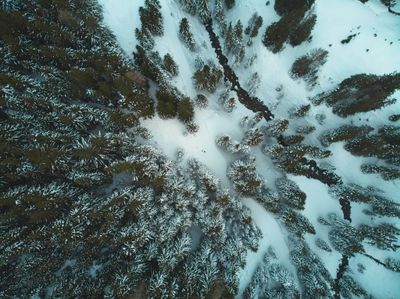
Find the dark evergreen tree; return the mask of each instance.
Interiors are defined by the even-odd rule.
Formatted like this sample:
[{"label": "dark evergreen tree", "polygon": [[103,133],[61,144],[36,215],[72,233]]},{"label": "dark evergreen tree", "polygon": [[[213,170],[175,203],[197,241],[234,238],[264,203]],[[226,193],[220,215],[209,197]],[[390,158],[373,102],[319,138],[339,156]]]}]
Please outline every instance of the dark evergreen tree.
[{"label": "dark evergreen tree", "polygon": [[315,103],[325,102],[332,107],[333,112],[339,116],[344,117],[358,113],[379,109],[395,102],[395,99],[387,99],[400,85],[400,74],[393,73],[395,74],[383,75],[383,76],[363,74],[354,75],[342,81],[334,91],[320,94],[314,100]]},{"label": "dark evergreen tree", "polygon": [[331,285],[333,281],[328,271],[324,266],[321,260],[311,250],[304,240],[299,238],[289,237],[290,258],[296,267],[298,278],[303,288],[302,294],[308,298],[320,297],[323,298],[332,298],[332,294]]},{"label": "dark evergreen tree", "polygon": [[182,122],[187,123],[193,120],[194,115],[194,111],[192,102],[191,102],[190,98],[186,97],[185,97],[179,101],[177,105],[177,109],[178,119],[180,119]]},{"label": "dark evergreen tree", "polygon": [[195,102],[197,107],[202,108],[206,108],[208,105],[208,100],[206,96],[202,94],[198,94],[196,97]]},{"label": "dark evergreen tree", "polygon": [[353,139],[348,141],[345,145],[345,149],[357,156],[376,157],[388,163],[396,166],[400,166],[400,158],[398,154],[400,147],[400,127],[394,126],[384,126],[378,130],[377,134],[371,135],[361,135]]},{"label": "dark evergreen tree", "polygon": [[235,0],[224,0],[225,4],[228,9],[232,9],[233,8],[235,4]]},{"label": "dark evergreen tree", "polygon": [[253,38],[257,36],[260,28],[262,26],[263,22],[263,20],[261,16],[257,16],[259,15],[256,13],[254,13],[250,19],[248,23],[248,25],[245,30],[244,33],[250,37],[248,38]]},{"label": "dark evergreen tree", "polygon": [[280,218],[288,230],[290,232],[299,237],[302,237],[305,233],[316,234],[315,229],[311,223],[306,217],[299,213],[293,210],[289,209],[285,209],[280,213]]},{"label": "dark evergreen tree", "polygon": [[[289,42],[292,46],[296,46],[309,39],[312,30],[316,22],[316,14],[307,13],[307,6],[302,6],[301,8],[292,10],[284,14],[280,20],[267,27],[263,40],[265,46],[274,53],[281,51],[285,42]],[[294,3],[303,1],[291,1]]]},{"label": "dark evergreen tree", "polygon": [[363,235],[361,231],[351,226],[347,221],[339,219],[339,217],[335,214],[329,214],[328,217],[328,222],[332,227],[329,233],[329,239],[334,249],[338,251],[344,255],[349,256],[359,253],[364,252],[364,249],[361,243],[363,239]]},{"label": "dark evergreen tree", "polygon": [[173,76],[177,76],[179,72],[178,67],[178,66],[175,62],[172,57],[168,52],[165,56],[164,54],[163,62],[163,65],[166,71],[170,73]]},{"label": "dark evergreen tree", "polygon": [[289,112],[290,117],[293,118],[301,118],[306,116],[310,110],[311,106],[312,105],[306,104],[308,105],[303,105],[296,107],[292,108]]},{"label": "dark evergreen tree", "polygon": [[243,297],[251,299],[260,298],[296,298],[300,296],[300,291],[293,274],[279,262],[272,248],[270,247],[264,257],[263,261],[257,268],[253,275],[250,283],[245,289]]},{"label": "dark evergreen tree", "polygon": [[161,12],[160,13],[161,6],[158,0],[145,0],[145,6],[139,8],[139,16],[141,21],[142,27],[142,31],[146,30],[152,34],[158,36],[163,35],[164,28],[163,27],[163,18]]},{"label": "dark evergreen tree", "polygon": [[242,141],[243,144],[245,144],[249,146],[254,146],[258,145],[264,141],[264,134],[261,129],[257,128],[253,129],[251,129],[247,130],[244,137]]},{"label": "dark evergreen tree", "polygon": [[276,0],[274,6],[274,8],[279,15],[284,15],[296,10],[306,10],[310,8],[314,2],[314,0],[297,0],[293,1],[287,0]]},{"label": "dark evergreen tree", "polygon": [[362,136],[368,136],[369,133],[374,130],[372,127],[366,125],[360,126],[348,125],[344,125],[339,128],[324,132],[322,134],[319,138],[322,145],[329,146],[331,143],[343,141],[351,141],[356,139]]},{"label": "dark evergreen tree", "polygon": [[292,65],[291,74],[293,78],[303,78],[307,83],[311,87],[317,85],[318,75],[319,68],[325,64],[327,59],[328,51],[321,49],[316,49],[305,55],[298,58]]},{"label": "dark evergreen tree", "polygon": [[363,173],[370,174],[379,174],[385,180],[395,180],[400,178],[400,169],[397,167],[389,167],[384,165],[370,164],[365,163],[361,165],[361,169]]},{"label": "dark evergreen tree", "polygon": [[188,48],[192,51],[194,51],[196,46],[193,35],[191,32],[189,23],[187,19],[188,18],[184,18],[180,21],[179,30],[179,35],[181,39]]},{"label": "dark evergreen tree", "polygon": [[255,157],[250,156],[243,159],[234,161],[230,166],[227,173],[228,178],[231,180],[235,188],[238,193],[247,196],[253,196],[257,194],[260,190],[263,184],[261,179],[256,172]]},{"label": "dark evergreen tree", "polygon": [[174,118],[177,114],[177,110],[178,100],[174,94],[171,91],[163,89],[159,89],[156,94],[157,100],[157,111],[161,118]]},{"label": "dark evergreen tree", "polygon": [[218,68],[216,66],[212,65],[211,66],[206,64],[200,69],[199,69],[195,72],[193,77],[196,88],[200,90],[205,90],[211,93],[213,93],[216,89],[223,76],[223,72]]},{"label": "dark evergreen tree", "polygon": [[304,207],[305,202],[306,198],[306,194],[302,191],[301,190],[295,182],[283,177],[282,178],[278,178],[275,182],[276,187],[280,196],[284,201],[287,205],[293,208],[302,210]]},{"label": "dark evergreen tree", "polygon": [[398,237],[400,233],[399,229],[393,225],[388,223],[383,223],[374,227],[366,225],[361,225],[359,229],[360,229],[362,234],[364,238],[366,238],[368,243],[382,250],[391,250],[395,251],[400,247],[397,243]]}]

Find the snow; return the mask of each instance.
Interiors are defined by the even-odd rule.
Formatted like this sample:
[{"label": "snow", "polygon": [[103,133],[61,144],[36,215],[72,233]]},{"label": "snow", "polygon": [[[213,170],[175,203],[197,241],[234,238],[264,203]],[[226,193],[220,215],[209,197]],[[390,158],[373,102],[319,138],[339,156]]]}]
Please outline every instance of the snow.
[{"label": "snow", "polygon": [[[263,17],[263,24],[251,47],[246,47],[246,58],[257,55],[255,62],[249,68],[243,65],[233,66],[242,85],[257,71],[262,81],[256,95],[272,109],[278,118],[286,118],[291,107],[310,103],[309,98],[323,91],[330,90],[347,77],[361,73],[385,74],[400,71],[400,17],[390,14],[378,0],[371,0],[364,4],[359,1],[339,0],[317,0],[314,8],[318,20],[312,34],[312,40],[294,48],[287,44],[280,53],[274,54],[266,49],[260,38],[266,27],[279,18],[273,8],[273,0],[269,6],[258,0],[236,1],[237,5],[226,13],[226,20],[235,23],[240,18],[245,28],[252,14],[256,12]],[[157,117],[143,121],[142,125],[148,129],[154,137],[149,142],[161,149],[171,160],[176,160],[177,149],[184,149],[184,161],[194,157],[211,169],[225,184],[229,183],[226,177],[226,169],[233,158],[216,146],[215,139],[224,133],[236,140],[241,140],[244,130],[238,125],[241,117],[253,114],[240,105],[231,113],[222,110],[218,102],[218,91],[214,95],[206,94],[210,105],[204,109],[196,109],[195,120],[200,130],[194,134],[187,134],[184,125],[176,119],[163,120]],[[164,36],[155,38],[156,48],[162,57],[169,52],[179,67],[179,74],[171,83],[184,94],[194,99],[197,94],[191,79],[196,68],[194,62],[197,57],[217,63],[216,56],[210,44],[207,33],[197,18],[191,16],[180,10],[175,0],[160,0],[164,22]],[[315,246],[314,241],[318,236],[327,242],[329,228],[318,223],[317,218],[331,212],[342,215],[338,200],[329,196],[327,187],[316,180],[295,176],[290,176],[307,195],[305,208],[302,212],[316,228],[316,236],[306,235],[306,240],[310,247],[321,259],[330,273],[335,278],[341,255],[337,252],[326,252]],[[246,268],[240,273],[240,294],[244,290],[269,246],[273,247],[281,261],[291,267],[284,232],[275,218],[254,200],[247,198],[242,201],[251,210],[253,219],[263,233],[258,252],[248,252]],[[334,143],[327,148],[334,154],[325,160],[336,167],[335,172],[342,177],[345,183],[354,183],[364,186],[376,186],[382,189],[390,199],[400,201],[400,181],[385,181],[377,175],[361,173],[360,165],[373,159],[353,156],[345,150],[342,143]],[[140,26],[138,8],[144,4],[144,0],[98,0],[103,7],[105,24],[112,30],[125,53],[130,57],[136,45],[134,29]],[[314,125],[317,129],[304,140],[310,144],[319,145],[318,137],[323,131],[347,124],[379,126],[386,122],[388,116],[400,112],[400,101],[393,105],[374,111],[344,119],[334,115],[327,105],[312,106],[309,115],[297,123]],[[350,259],[350,266],[357,280],[370,292],[378,298],[400,298],[399,274],[389,271],[367,258],[358,255]],[[293,61],[317,47],[329,51],[327,63],[319,71],[319,85],[310,90],[302,80],[293,80],[289,74]],[[268,184],[281,174],[258,148],[253,148],[252,153],[257,158],[257,170]],[[179,21],[184,17],[188,18],[192,32],[196,39],[197,49],[192,53],[180,41],[178,35]],[[361,210],[366,207],[361,204],[352,204],[353,225],[357,226],[371,221]],[[368,253],[383,259],[384,255],[375,248],[369,248]],[[327,117],[322,127],[315,118],[321,112]],[[361,261],[367,268],[363,274],[359,273],[356,266]],[[352,34],[357,34],[347,45],[340,42]],[[400,90],[392,96],[400,100]],[[275,90],[282,85],[282,91]]]},{"label": "snow", "polygon": [[131,57],[137,43],[134,30],[140,26],[140,22],[138,10],[140,6],[143,6],[145,0],[97,0],[103,9],[103,14],[104,22],[112,31],[121,47],[127,56]]},{"label": "snow", "polygon": [[210,108],[196,111],[195,122],[200,124],[199,131],[193,134],[187,134],[184,124],[176,119],[163,120],[158,117],[143,121],[142,125],[148,129],[153,136],[152,140],[152,144],[162,149],[164,153],[172,160],[176,160],[176,154],[178,149],[184,149],[184,161],[193,157],[206,165],[223,181],[226,179],[226,171],[229,161],[222,151],[217,146],[215,142],[216,137],[224,134],[228,134],[234,138],[240,136],[241,130],[238,124],[232,124],[232,115],[220,110],[215,110]]},{"label": "snow", "polygon": [[249,208],[253,219],[255,223],[260,229],[263,235],[259,244],[259,248],[257,252],[248,251],[247,262],[245,267],[239,276],[240,280],[239,291],[238,293],[240,297],[246,287],[251,281],[252,276],[263,259],[265,254],[270,246],[272,247],[281,263],[294,273],[293,265],[290,264],[289,250],[286,244],[284,232],[277,221],[271,213],[267,212],[263,206],[251,198],[243,198],[243,204]]},{"label": "snow", "polygon": [[[349,267],[357,277],[357,281],[371,294],[376,298],[389,299],[395,299],[400,298],[400,273],[398,273],[386,270],[383,266],[371,261],[370,259],[361,255],[357,255],[349,260]],[[362,263],[366,268],[363,274],[357,271],[357,264]]]},{"label": "snow", "polygon": [[320,182],[316,180],[303,177],[290,175],[289,178],[297,183],[301,190],[307,194],[305,208],[301,213],[308,218],[316,230],[316,235],[306,235],[306,239],[311,249],[321,258],[332,277],[336,276],[337,267],[340,262],[341,256],[338,252],[333,251],[331,252],[327,252],[320,249],[315,245],[314,241],[316,237],[321,238],[329,243],[328,238],[329,227],[321,225],[318,221],[318,217],[325,217],[330,213],[335,213],[340,217],[342,214],[338,200],[332,198],[328,193],[328,187]]}]

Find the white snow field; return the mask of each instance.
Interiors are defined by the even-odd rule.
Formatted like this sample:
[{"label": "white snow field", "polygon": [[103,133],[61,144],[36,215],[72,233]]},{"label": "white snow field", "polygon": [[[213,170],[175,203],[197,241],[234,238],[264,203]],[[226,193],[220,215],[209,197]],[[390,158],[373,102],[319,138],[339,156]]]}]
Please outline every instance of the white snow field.
[{"label": "white snow field", "polygon": [[[273,54],[262,44],[260,36],[271,23],[279,19],[273,8],[273,0],[269,6],[259,0],[236,0],[236,6],[227,12],[226,19],[235,23],[239,18],[245,27],[252,14],[256,12],[263,17],[263,24],[251,47],[246,47],[246,58],[257,55],[255,62],[249,68],[243,65],[233,66],[243,86],[255,71],[261,76],[261,83],[256,93],[275,114],[277,118],[285,118],[290,107],[309,103],[309,98],[323,91],[330,90],[349,76],[360,73],[385,74],[400,71],[400,17],[390,13],[378,0],[371,0],[364,4],[355,0],[318,0],[314,6],[317,22],[312,33],[312,40],[294,48],[287,44],[281,52]],[[223,110],[218,102],[219,88],[215,94],[206,94],[210,104],[204,109],[196,108],[195,121],[200,127],[196,134],[188,134],[183,124],[176,119],[163,120],[157,116],[142,123],[150,132],[153,137],[149,142],[161,149],[171,160],[175,160],[177,149],[184,149],[184,159],[195,158],[209,167],[225,184],[229,184],[225,172],[233,157],[218,148],[214,140],[222,134],[227,134],[240,141],[244,132],[239,123],[242,117],[254,114],[240,104],[231,114]],[[173,85],[186,95],[194,99],[198,93],[192,82],[196,57],[219,64],[204,27],[197,18],[183,12],[175,0],[160,0],[164,22],[164,36],[155,38],[156,49],[162,56],[169,52],[179,67],[179,75],[173,79]],[[337,251],[327,252],[314,246],[316,236],[328,241],[328,228],[319,224],[317,218],[332,212],[341,215],[339,201],[328,194],[328,188],[316,180],[290,175],[290,179],[294,180],[307,195],[305,210],[301,212],[311,221],[317,232],[314,236],[307,235],[306,240],[311,248],[321,259],[334,279],[341,256]],[[258,252],[249,252],[246,266],[240,274],[240,296],[269,246],[274,248],[280,260],[294,272],[294,268],[290,264],[285,232],[273,216],[252,199],[244,198],[243,203],[251,210],[254,221],[263,233]],[[145,2],[141,0],[98,0],[103,7],[104,22],[113,32],[127,57],[131,57],[136,44],[134,29],[140,26],[138,8]],[[334,143],[328,148],[334,154],[325,160],[336,167],[335,172],[347,183],[355,183],[364,187],[371,186],[379,187],[392,199],[400,202],[400,181],[385,181],[378,175],[361,173],[360,165],[368,159],[353,156],[343,148],[343,143]],[[377,298],[400,298],[400,273],[391,272],[364,256],[357,255],[350,259],[349,266],[358,282],[371,294]],[[343,119],[333,114],[327,105],[313,106],[305,121],[317,129],[305,139],[311,144],[319,144],[318,137],[322,131],[344,124],[369,125],[375,127],[383,124],[391,114],[400,113],[400,101],[382,109]],[[311,90],[302,80],[295,80],[290,77],[289,71],[295,59],[317,48],[323,48],[329,52],[327,62],[320,71],[318,85]],[[257,170],[267,182],[281,175],[256,146],[251,153],[257,157]],[[179,19],[188,18],[198,48],[195,53],[188,50],[178,38]],[[362,213],[363,206],[352,204],[353,225],[368,222],[368,216]],[[367,252],[382,261],[388,256],[400,258],[399,252],[392,253],[365,246]],[[318,114],[326,114],[325,122],[322,127],[314,117]],[[340,41],[352,34],[357,34],[350,43],[343,45]],[[366,269],[362,274],[357,269],[358,263],[362,263]],[[400,99],[399,89],[392,97]],[[282,92],[276,92],[277,86],[282,86]]]}]

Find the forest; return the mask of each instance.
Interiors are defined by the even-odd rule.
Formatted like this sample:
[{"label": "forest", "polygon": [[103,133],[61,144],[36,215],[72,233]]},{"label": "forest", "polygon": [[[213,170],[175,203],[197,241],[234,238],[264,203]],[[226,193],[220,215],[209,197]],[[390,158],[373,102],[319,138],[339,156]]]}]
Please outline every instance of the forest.
[{"label": "forest", "polygon": [[3,0],[0,5],[0,283],[0,298],[378,298],[399,298],[400,264],[400,155],[400,57],[394,54],[400,52],[400,2],[382,0],[298,0],[250,1],[230,0]]}]

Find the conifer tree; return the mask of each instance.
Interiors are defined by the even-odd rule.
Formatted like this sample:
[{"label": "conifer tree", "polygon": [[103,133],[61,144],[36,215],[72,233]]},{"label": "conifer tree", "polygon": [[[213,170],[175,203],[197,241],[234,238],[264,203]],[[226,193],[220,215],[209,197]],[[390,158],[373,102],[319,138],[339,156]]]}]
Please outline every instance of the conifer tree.
[{"label": "conifer tree", "polygon": [[152,34],[158,36],[163,35],[164,28],[163,27],[163,18],[161,12],[160,13],[161,6],[158,0],[145,0],[145,6],[139,8],[139,15],[142,25],[142,30],[147,30]]},{"label": "conifer tree", "polygon": [[173,76],[177,76],[179,72],[178,67],[178,66],[175,62],[172,57],[168,52],[165,56],[164,54],[163,62],[164,68]]},{"label": "conifer tree", "polygon": [[179,30],[179,36],[186,46],[186,47],[192,51],[194,51],[196,46],[193,35],[191,32],[189,23],[187,19],[188,18],[184,18],[180,21]]},{"label": "conifer tree", "polygon": [[354,75],[342,81],[334,91],[320,94],[314,100],[315,103],[320,103],[323,101],[332,107],[332,111],[339,116],[344,117],[357,113],[375,110],[394,103],[396,100],[387,98],[400,86],[400,74],[392,73],[394,74],[382,75],[383,76],[363,74]]},{"label": "conifer tree", "polygon": [[193,77],[196,88],[200,90],[205,90],[211,93],[212,93],[216,90],[217,86],[222,78],[223,77],[223,73],[220,69],[213,65],[210,65],[212,66],[206,64],[202,68],[197,70],[194,75]]},{"label": "conifer tree", "polygon": [[156,95],[157,99],[157,111],[159,114],[161,118],[174,118],[177,114],[177,107],[178,101],[176,97],[170,91],[163,89],[165,90],[161,90],[157,91]]},{"label": "conifer tree", "polygon": [[227,173],[228,177],[232,182],[237,192],[244,195],[251,196],[256,195],[259,191],[263,184],[261,179],[256,172],[255,157],[250,156],[241,160],[237,160],[233,162],[229,168]]},{"label": "conifer tree", "polygon": [[177,105],[177,109],[178,119],[179,119],[185,123],[191,122],[194,116],[194,112],[193,105],[190,99],[191,98],[185,97],[179,101]]}]

